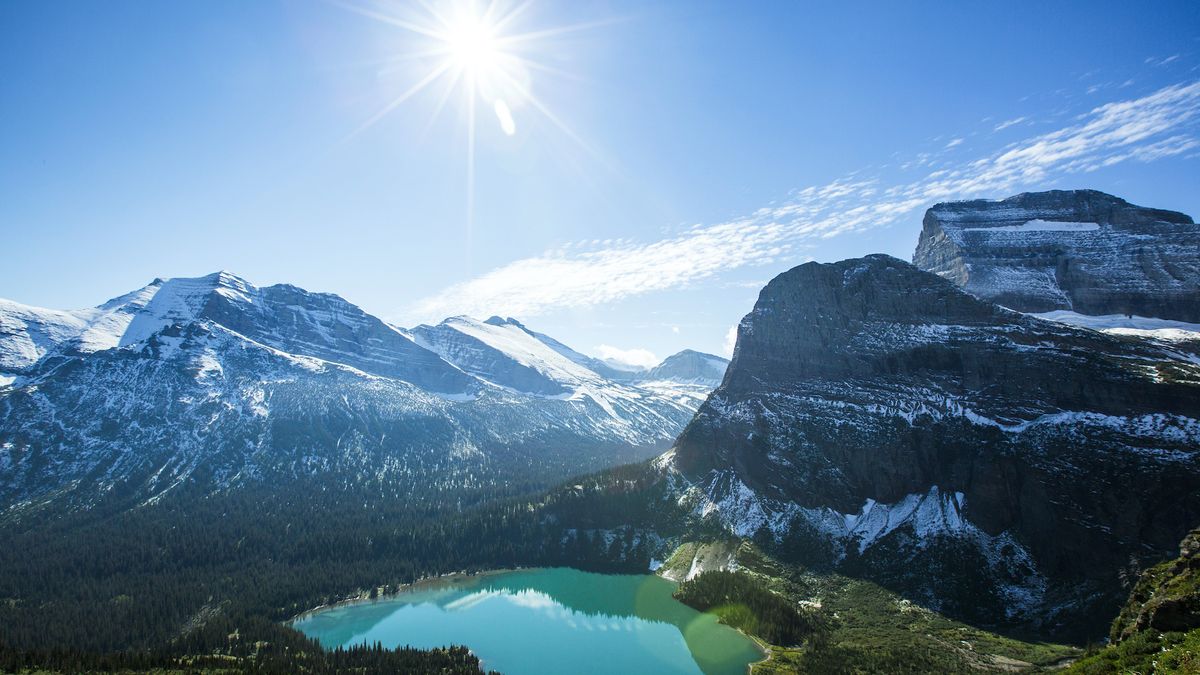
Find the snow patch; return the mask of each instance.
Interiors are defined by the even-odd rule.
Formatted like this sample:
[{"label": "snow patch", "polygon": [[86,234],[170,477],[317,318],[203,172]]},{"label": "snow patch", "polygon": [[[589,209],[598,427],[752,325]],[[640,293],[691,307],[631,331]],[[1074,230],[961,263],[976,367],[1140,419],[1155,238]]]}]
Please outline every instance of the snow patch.
[{"label": "snow patch", "polygon": [[675,470],[669,453],[656,460],[656,465],[667,471],[681,504],[691,504],[695,515],[714,518],[733,534],[749,538],[766,528],[778,542],[799,526],[807,525],[843,551],[852,545],[861,554],[896,530],[906,526],[914,537],[918,548],[933,546],[944,536],[972,543],[988,561],[999,591],[1006,599],[1006,612],[1010,618],[1034,609],[1042,603],[1047,589],[1045,577],[1039,573],[1029,552],[1007,532],[989,536],[966,518],[967,499],[962,492],[945,490],[934,484],[927,492],[909,494],[892,503],[884,503],[868,498],[857,512],[843,513],[828,507],[820,508],[802,507],[792,501],[768,498],[755,493],[730,470],[713,471],[700,483],[692,483]]},{"label": "snow patch", "polygon": [[1029,314],[1035,317],[1055,322],[1112,334],[1150,337],[1172,342],[1196,340],[1200,342],[1200,324],[1133,315],[1086,315],[1067,310],[1058,310],[1049,312]]},{"label": "snow patch", "polygon": [[1048,221],[1040,219],[1033,219],[1021,224],[991,227],[975,227],[963,228],[963,232],[1083,232],[1099,230],[1101,226],[1097,223],[1061,221]]},{"label": "snow patch", "polygon": [[933,535],[960,532],[968,529],[968,524],[962,514],[965,504],[965,498],[962,492],[945,493],[935,484],[924,494],[910,494],[892,504],[883,504],[869,498],[857,513],[840,514],[828,508],[829,513],[813,513],[813,509],[801,509],[805,514],[817,516],[809,521],[833,537],[857,539],[860,553],[891,532],[904,525],[911,525],[918,537],[924,539]]}]

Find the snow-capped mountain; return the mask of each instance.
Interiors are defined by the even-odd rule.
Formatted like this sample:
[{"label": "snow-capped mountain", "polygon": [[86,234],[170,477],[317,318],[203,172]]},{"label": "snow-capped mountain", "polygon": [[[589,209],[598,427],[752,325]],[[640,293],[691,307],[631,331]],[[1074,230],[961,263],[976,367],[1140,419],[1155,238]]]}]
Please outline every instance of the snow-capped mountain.
[{"label": "snow-capped mountain", "polygon": [[659,365],[649,370],[643,377],[647,380],[664,380],[692,382],[714,388],[719,385],[729,364],[728,359],[692,350],[684,350],[663,360]]},{"label": "snow-capped mountain", "polygon": [[57,312],[0,300],[0,510],[59,500],[84,506],[108,495],[135,500],[157,499],[174,489],[208,491],[235,487],[243,482],[315,477],[343,484],[372,485],[387,493],[404,494],[529,486],[652,455],[676,437],[710,388],[694,382],[616,383],[563,355],[564,345],[553,346],[515,321],[478,321],[461,317],[407,331],[382,321],[335,295],[311,293],[287,284],[258,288],[227,272],[194,279],[161,280],[92,309]]},{"label": "snow-capped mountain", "polygon": [[1081,328],[1017,313],[969,295],[947,280],[885,255],[829,264],[806,263],[771,280],[739,327],[736,350],[727,374],[659,465],[673,483],[679,500],[740,536],[759,537],[801,562],[869,575],[953,614],[992,624],[998,618],[1041,622],[1046,630],[1095,629],[1125,594],[1119,579],[1130,563],[1165,556],[1200,517],[1200,356],[1192,343]]},{"label": "snow-capped mountain", "polygon": [[435,326],[421,325],[409,332],[418,343],[465,371],[493,384],[526,393],[570,398],[588,396],[598,401],[634,397],[638,389],[667,390],[703,397],[720,383],[728,363],[725,359],[687,349],[666,358],[652,369],[620,368],[577,352],[548,336],[530,330],[514,319],[494,317],[482,322],[468,317],[452,317]]},{"label": "snow-capped mountain", "polygon": [[493,317],[483,322],[467,317],[452,317],[435,326],[421,325],[410,331],[417,342],[463,370],[491,383],[518,391],[546,396],[599,395],[599,390],[611,384],[597,373],[571,359],[544,343],[515,320]]},{"label": "snow-capped mountain", "polygon": [[437,392],[464,393],[477,386],[473,379],[416,344],[406,335],[335,295],[310,293],[290,285],[276,285],[259,289],[224,271],[199,278],[159,279],[141,289],[112,300],[96,308],[66,312],[38,309],[0,300],[0,371],[18,374],[53,354],[85,354],[142,344],[167,327],[208,321],[225,327],[258,344],[297,356],[311,357],[348,366],[367,373],[403,380]]},{"label": "snow-capped mountain", "polygon": [[517,326],[547,346],[573,362],[586,368],[612,381],[630,381],[637,380],[645,371],[641,369],[623,364],[615,364],[609,361],[584,354],[573,349],[553,338],[540,332],[532,331],[513,318],[502,319],[498,317],[492,317],[489,322],[495,324],[499,322]]},{"label": "snow-capped mountain", "polygon": [[1092,190],[1025,193],[999,201],[977,200],[936,204],[927,211],[913,261],[918,267],[948,278],[972,294],[1019,311],[1036,312],[1066,310],[1089,315],[1135,315],[1200,323],[1200,227],[1182,213],[1136,206],[1114,196]]}]

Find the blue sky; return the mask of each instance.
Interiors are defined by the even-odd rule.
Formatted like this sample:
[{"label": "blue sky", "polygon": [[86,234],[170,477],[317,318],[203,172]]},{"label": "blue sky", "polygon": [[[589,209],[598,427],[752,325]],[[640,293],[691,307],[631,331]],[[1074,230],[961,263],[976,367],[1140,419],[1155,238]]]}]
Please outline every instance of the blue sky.
[{"label": "blue sky", "polygon": [[[438,82],[378,115],[446,58],[417,56],[431,40],[390,20],[430,25],[430,15],[416,3],[356,1],[9,2],[0,4],[0,240],[6,243],[0,297],[57,309],[94,305],[160,277],[195,276],[225,268],[261,285],[283,282],[340,295],[403,326],[459,313],[511,315],[592,354],[644,349],[659,358],[687,346],[721,354],[730,327],[750,308],[763,282],[795,264],[883,252],[910,258],[925,207],[945,199],[1000,198],[1025,190],[1090,186],[1142,204],[1200,214],[1200,7],[1195,2],[917,3],[531,2],[500,34],[537,36],[506,47],[534,64],[516,72],[520,87],[494,86],[476,96],[473,183],[468,175],[468,99],[459,86],[442,96]],[[494,97],[507,101],[516,131],[506,134],[494,110]],[[500,1],[496,17],[518,6]]]}]

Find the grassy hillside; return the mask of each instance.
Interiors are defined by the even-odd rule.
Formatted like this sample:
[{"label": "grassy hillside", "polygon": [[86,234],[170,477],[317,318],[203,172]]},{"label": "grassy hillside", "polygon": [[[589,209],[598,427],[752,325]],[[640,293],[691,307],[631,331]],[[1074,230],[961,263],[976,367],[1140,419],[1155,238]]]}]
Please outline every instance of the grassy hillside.
[{"label": "grassy hillside", "polygon": [[[725,542],[689,543],[682,545],[662,569],[673,575],[688,569],[694,559],[708,561],[707,571],[694,578],[698,582],[716,573],[713,561],[723,559],[725,567],[735,567],[739,582],[719,584],[731,593],[703,609],[716,613],[722,620],[756,637],[770,652],[770,658],[754,666],[753,675],[792,673],[933,673],[978,672],[1036,672],[1057,669],[1082,653],[1070,646],[1016,639],[966,625],[915,604],[874,583],[833,574],[820,573],[778,561],[747,542]],[[806,636],[797,644],[776,644],[770,640],[772,622],[763,620],[772,612],[757,615],[753,612],[729,612],[730,606],[758,607],[774,605],[763,601],[762,593],[772,594],[803,617]],[[685,602],[700,584],[680,586]]]},{"label": "grassy hillside", "polygon": [[1069,672],[1090,675],[1126,673],[1200,673],[1200,528],[1192,531],[1181,543],[1179,557],[1153,567],[1144,572],[1132,592],[1129,600],[1114,622],[1110,633],[1111,644],[1104,649],[1094,650],[1072,666]]}]

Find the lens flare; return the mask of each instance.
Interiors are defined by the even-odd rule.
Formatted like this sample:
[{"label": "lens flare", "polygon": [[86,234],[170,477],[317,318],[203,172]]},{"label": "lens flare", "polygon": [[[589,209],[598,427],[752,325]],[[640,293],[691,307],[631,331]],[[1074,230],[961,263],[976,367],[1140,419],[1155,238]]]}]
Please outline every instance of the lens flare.
[{"label": "lens flare", "polygon": [[511,112],[507,105],[503,99],[495,99],[494,108],[496,115],[505,134],[510,136],[514,135],[516,131],[515,122]]}]

